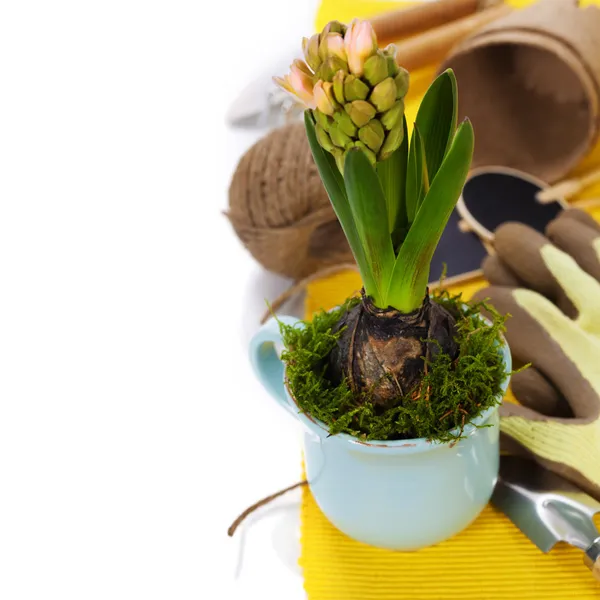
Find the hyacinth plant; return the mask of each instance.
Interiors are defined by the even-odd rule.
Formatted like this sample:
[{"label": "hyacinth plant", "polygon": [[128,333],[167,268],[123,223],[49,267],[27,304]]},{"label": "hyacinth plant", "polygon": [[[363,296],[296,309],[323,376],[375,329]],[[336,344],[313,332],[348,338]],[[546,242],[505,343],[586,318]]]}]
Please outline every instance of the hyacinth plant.
[{"label": "hyacinth plant", "polygon": [[430,360],[442,353],[452,365],[461,350],[456,334],[457,314],[442,302],[431,301],[428,291],[430,264],[438,242],[459,197],[470,167],[474,143],[473,129],[468,119],[457,127],[457,86],[453,72],[448,70],[437,77],[424,96],[409,138],[403,102],[409,86],[409,74],[398,65],[394,46],[379,50],[374,30],[368,21],[353,21],[349,26],[331,21],[321,33],[303,41],[305,61],[295,60],[288,75],[274,80],[305,106],[305,125],[310,147],[322,180],[354,256],[363,284],[361,300],[346,304],[333,328],[337,340],[327,358],[326,376],[334,385],[347,385],[355,398],[368,398],[381,409],[392,406],[420,385]]},{"label": "hyacinth plant", "polygon": [[361,148],[373,166],[389,158],[399,146],[404,136],[403,120],[404,98],[408,90],[409,80],[408,72],[396,64],[396,48],[392,45],[383,50],[378,49],[375,34],[369,22],[354,22],[348,27],[338,22],[330,22],[321,33],[303,39],[303,48],[306,61],[296,60],[291,66],[289,74],[282,78],[275,77],[275,82],[311,110],[315,134],[321,147],[335,158],[338,167],[343,174],[344,159],[350,148]]}]

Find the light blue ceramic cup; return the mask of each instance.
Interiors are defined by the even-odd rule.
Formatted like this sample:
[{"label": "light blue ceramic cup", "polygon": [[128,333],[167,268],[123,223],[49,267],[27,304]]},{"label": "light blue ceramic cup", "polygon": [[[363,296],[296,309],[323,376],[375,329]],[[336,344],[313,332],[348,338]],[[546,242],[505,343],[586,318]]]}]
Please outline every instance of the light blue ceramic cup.
[{"label": "light blue ceramic cup", "polygon": [[[319,507],[334,526],[355,540],[374,546],[397,550],[414,550],[441,542],[460,532],[478,516],[490,499],[498,475],[499,463],[499,416],[497,407],[490,408],[464,428],[464,438],[457,443],[432,443],[424,439],[375,442],[364,442],[345,434],[330,436],[324,424],[299,411],[285,384],[284,365],[278,357],[283,345],[277,321],[271,319],[254,335],[250,345],[251,362],[262,384],[279,404],[303,425],[306,473],[310,488]],[[500,347],[507,373],[511,372],[511,358],[508,345]],[[288,317],[279,317],[285,324],[294,324],[298,320]],[[504,392],[508,384],[508,375],[502,387]],[[492,427],[478,428],[474,425],[488,425]]]}]

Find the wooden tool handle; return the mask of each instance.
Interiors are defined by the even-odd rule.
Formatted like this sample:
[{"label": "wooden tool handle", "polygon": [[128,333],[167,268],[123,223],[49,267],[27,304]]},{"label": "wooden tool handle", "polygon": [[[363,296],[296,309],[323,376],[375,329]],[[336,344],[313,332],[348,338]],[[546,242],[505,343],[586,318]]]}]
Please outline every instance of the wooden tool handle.
[{"label": "wooden tool handle", "polygon": [[587,187],[591,185],[600,181],[600,169],[597,169],[583,176],[579,179],[582,188]]},{"label": "wooden tool handle", "polygon": [[573,208],[583,209],[583,210],[600,207],[600,198],[588,198],[580,200],[570,203]]},{"label": "wooden tool handle", "polygon": [[370,19],[378,39],[378,43],[382,47],[388,44],[448,23],[472,14],[482,9],[501,2],[503,0],[435,0],[437,1],[422,3],[412,7],[384,13]]},{"label": "wooden tool handle", "polygon": [[551,202],[557,199],[568,199],[576,195],[582,190],[600,181],[600,169],[596,169],[578,178],[570,179],[560,182],[554,185],[539,191],[536,195],[537,200],[542,203]]},{"label": "wooden tool handle", "polygon": [[396,44],[397,48],[397,61],[399,65],[410,71],[442,60],[455,45],[483,26],[511,12],[512,8],[505,4],[491,7],[472,15],[441,26]]}]

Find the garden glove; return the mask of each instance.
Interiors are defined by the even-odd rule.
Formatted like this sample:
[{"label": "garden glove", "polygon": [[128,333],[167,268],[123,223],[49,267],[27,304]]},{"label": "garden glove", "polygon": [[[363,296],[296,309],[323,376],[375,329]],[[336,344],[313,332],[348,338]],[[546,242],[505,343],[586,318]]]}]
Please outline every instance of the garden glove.
[{"label": "garden glove", "polygon": [[511,388],[520,405],[506,402],[501,407],[501,430],[510,447],[533,455],[541,464],[568,479],[600,500],[600,227],[587,213],[573,209],[562,212],[547,228],[545,236],[522,224],[506,223],[495,232],[494,248],[497,254],[486,258],[483,266],[484,274],[492,286],[477,293],[475,299],[487,299],[501,313],[509,313],[506,335],[516,366],[532,363],[529,368],[513,376]]}]

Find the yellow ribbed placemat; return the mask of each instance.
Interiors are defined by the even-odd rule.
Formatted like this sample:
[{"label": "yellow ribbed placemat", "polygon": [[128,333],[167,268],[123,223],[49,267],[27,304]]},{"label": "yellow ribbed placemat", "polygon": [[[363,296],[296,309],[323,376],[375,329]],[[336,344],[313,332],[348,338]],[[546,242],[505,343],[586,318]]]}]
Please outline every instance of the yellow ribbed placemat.
[{"label": "yellow ribbed placemat", "polygon": [[563,545],[558,546],[548,554],[543,554],[516,529],[505,516],[488,506],[472,526],[448,542],[412,553],[398,553],[374,548],[352,541],[337,530],[326,520],[309,491],[304,491],[302,507],[302,554],[300,562],[304,572],[305,587],[309,600],[577,600],[599,599],[600,587],[583,564],[581,552]]},{"label": "yellow ribbed placemat", "polygon": [[[600,587],[583,564],[581,552],[561,543],[548,554],[543,554],[502,514],[488,506],[473,525],[457,536],[438,546],[410,553],[398,553],[366,546],[350,539],[333,527],[319,509],[308,487],[304,487],[301,511],[301,565],[304,575],[304,584],[309,600],[589,600],[600,598]],[[310,318],[316,310],[332,308],[360,289],[361,282],[357,273],[348,271],[314,282],[308,286],[305,307],[306,317]],[[348,21],[355,17],[366,17],[403,4],[373,0],[322,0],[316,19],[316,29],[320,30],[330,20]],[[435,73],[435,66],[411,73],[411,87],[406,107],[408,123],[413,121],[421,97]],[[454,287],[454,291],[462,291],[465,300],[487,284],[482,278],[468,284]],[[584,172],[594,165],[600,164],[600,145],[574,172]],[[600,197],[600,184],[585,191],[581,197]],[[512,6],[521,7],[530,4],[532,0],[508,0]],[[600,221],[600,208],[590,212]],[[509,390],[505,401],[516,401]],[[600,527],[600,517],[595,522]]]}]

